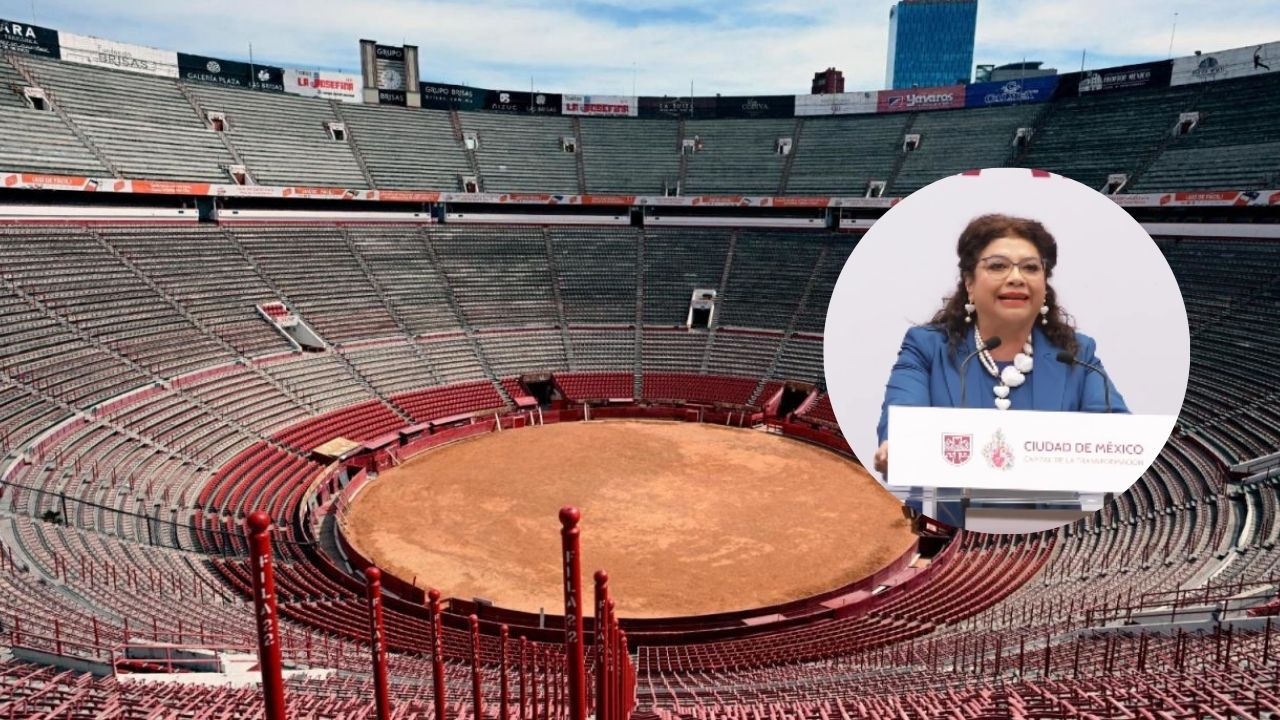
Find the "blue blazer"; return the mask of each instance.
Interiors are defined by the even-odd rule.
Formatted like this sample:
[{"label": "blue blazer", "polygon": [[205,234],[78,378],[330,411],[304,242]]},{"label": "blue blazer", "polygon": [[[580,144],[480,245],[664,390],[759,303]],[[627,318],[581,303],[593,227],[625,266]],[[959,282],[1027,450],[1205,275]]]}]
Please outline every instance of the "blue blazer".
[{"label": "blue blazer", "polygon": [[[975,339],[968,333],[957,357],[951,352],[945,332],[936,326],[914,326],[907,331],[898,357],[888,381],[877,431],[880,444],[888,438],[888,406],[960,407],[960,384],[959,363],[975,349]],[[1103,377],[1081,366],[1062,363],[1055,358],[1061,349],[1053,345],[1038,325],[1033,330],[1034,367],[1025,384],[1011,390],[1012,408],[1021,410],[1106,412]],[[997,383],[976,356],[966,367],[966,408],[995,408],[992,387]],[[1077,359],[1102,367],[1095,353],[1095,340],[1081,333],[1075,333],[1078,341]],[[1129,413],[1127,406],[1115,386],[1110,384],[1111,412]]]}]

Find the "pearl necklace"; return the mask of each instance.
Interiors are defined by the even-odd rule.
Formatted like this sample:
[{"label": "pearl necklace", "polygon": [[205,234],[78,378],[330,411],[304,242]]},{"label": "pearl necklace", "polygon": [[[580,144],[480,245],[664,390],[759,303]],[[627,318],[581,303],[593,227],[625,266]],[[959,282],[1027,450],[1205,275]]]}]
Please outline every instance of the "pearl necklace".
[{"label": "pearl necklace", "polygon": [[[1009,397],[1010,389],[1021,385],[1025,382],[1027,374],[1033,370],[1033,347],[1029,338],[1023,347],[1023,352],[1019,353],[1014,357],[1012,365],[1008,366],[1001,370],[988,350],[982,349],[979,354],[979,358],[983,366],[991,375],[999,380],[1000,384],[993,386],[993,392],[995,396],[994,403],[997,408],[1003,410],[1009,409],[1011,405]],[[974,332],[975,342],[978,347],[982,347],[982,338],[975,325]]]}]

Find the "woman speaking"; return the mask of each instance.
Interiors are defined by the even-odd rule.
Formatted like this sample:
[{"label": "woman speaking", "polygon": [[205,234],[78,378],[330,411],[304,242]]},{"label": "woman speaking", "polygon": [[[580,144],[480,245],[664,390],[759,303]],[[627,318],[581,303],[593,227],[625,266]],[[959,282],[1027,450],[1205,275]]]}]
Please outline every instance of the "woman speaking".
[{"label": "woman speaking", "polygon": [[960,278],[955,291],[927,325],[909,328],[887,384],[878,427],[879,446],[874,456],[875,468],[883,474],[888,470],[888,408],[892,406],[920,406],[1129,413],[1121,394],[1106,379],[1092,339],[1076,331],[1048,281],[1057,262],[1057,241],[1038,221],[990,213],[972,220],[960,235],[957,250]]}]

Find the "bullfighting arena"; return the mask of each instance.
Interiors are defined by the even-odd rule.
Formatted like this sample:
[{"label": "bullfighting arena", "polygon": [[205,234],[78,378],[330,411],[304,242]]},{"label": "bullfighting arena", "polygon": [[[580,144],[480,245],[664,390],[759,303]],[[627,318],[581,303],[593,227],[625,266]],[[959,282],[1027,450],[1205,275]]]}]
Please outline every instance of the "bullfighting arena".
[{"label": "bullfighting arena", "polygon": [[562,613],[559,508],[569,503],[581,507],[584,586],[589,597],[591,572],[605,567],[622,615],[630,617],[684,616],[770,605],[836,588],[872,573],[902,554],[914,540],[899,503],[856,463],[808,444],[757,431],[691,423],[595,420],[491,433],[430,451],[386,472],[359,492],[347,512],[343,528],[348,540],[375,563],[404,579],[440,588],[446,596],[486,598],[505,608]]}]

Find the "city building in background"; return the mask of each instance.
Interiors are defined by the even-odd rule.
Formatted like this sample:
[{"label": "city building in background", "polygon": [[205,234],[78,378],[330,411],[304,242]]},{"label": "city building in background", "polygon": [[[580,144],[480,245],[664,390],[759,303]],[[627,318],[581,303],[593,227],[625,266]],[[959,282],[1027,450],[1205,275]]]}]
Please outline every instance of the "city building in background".
[{"label": "city building in background", "polygon": [[969,82],[972,65],[978,0],[900,0],[890,8],[886,86],[890,89],[938,86]]},{"label": "city building in background", "polygon": [[845,83],[843,74],[840,70],[830,67],[823,71],[815,73],[812,83],[811,95],[842,93],[845,91]]}]

